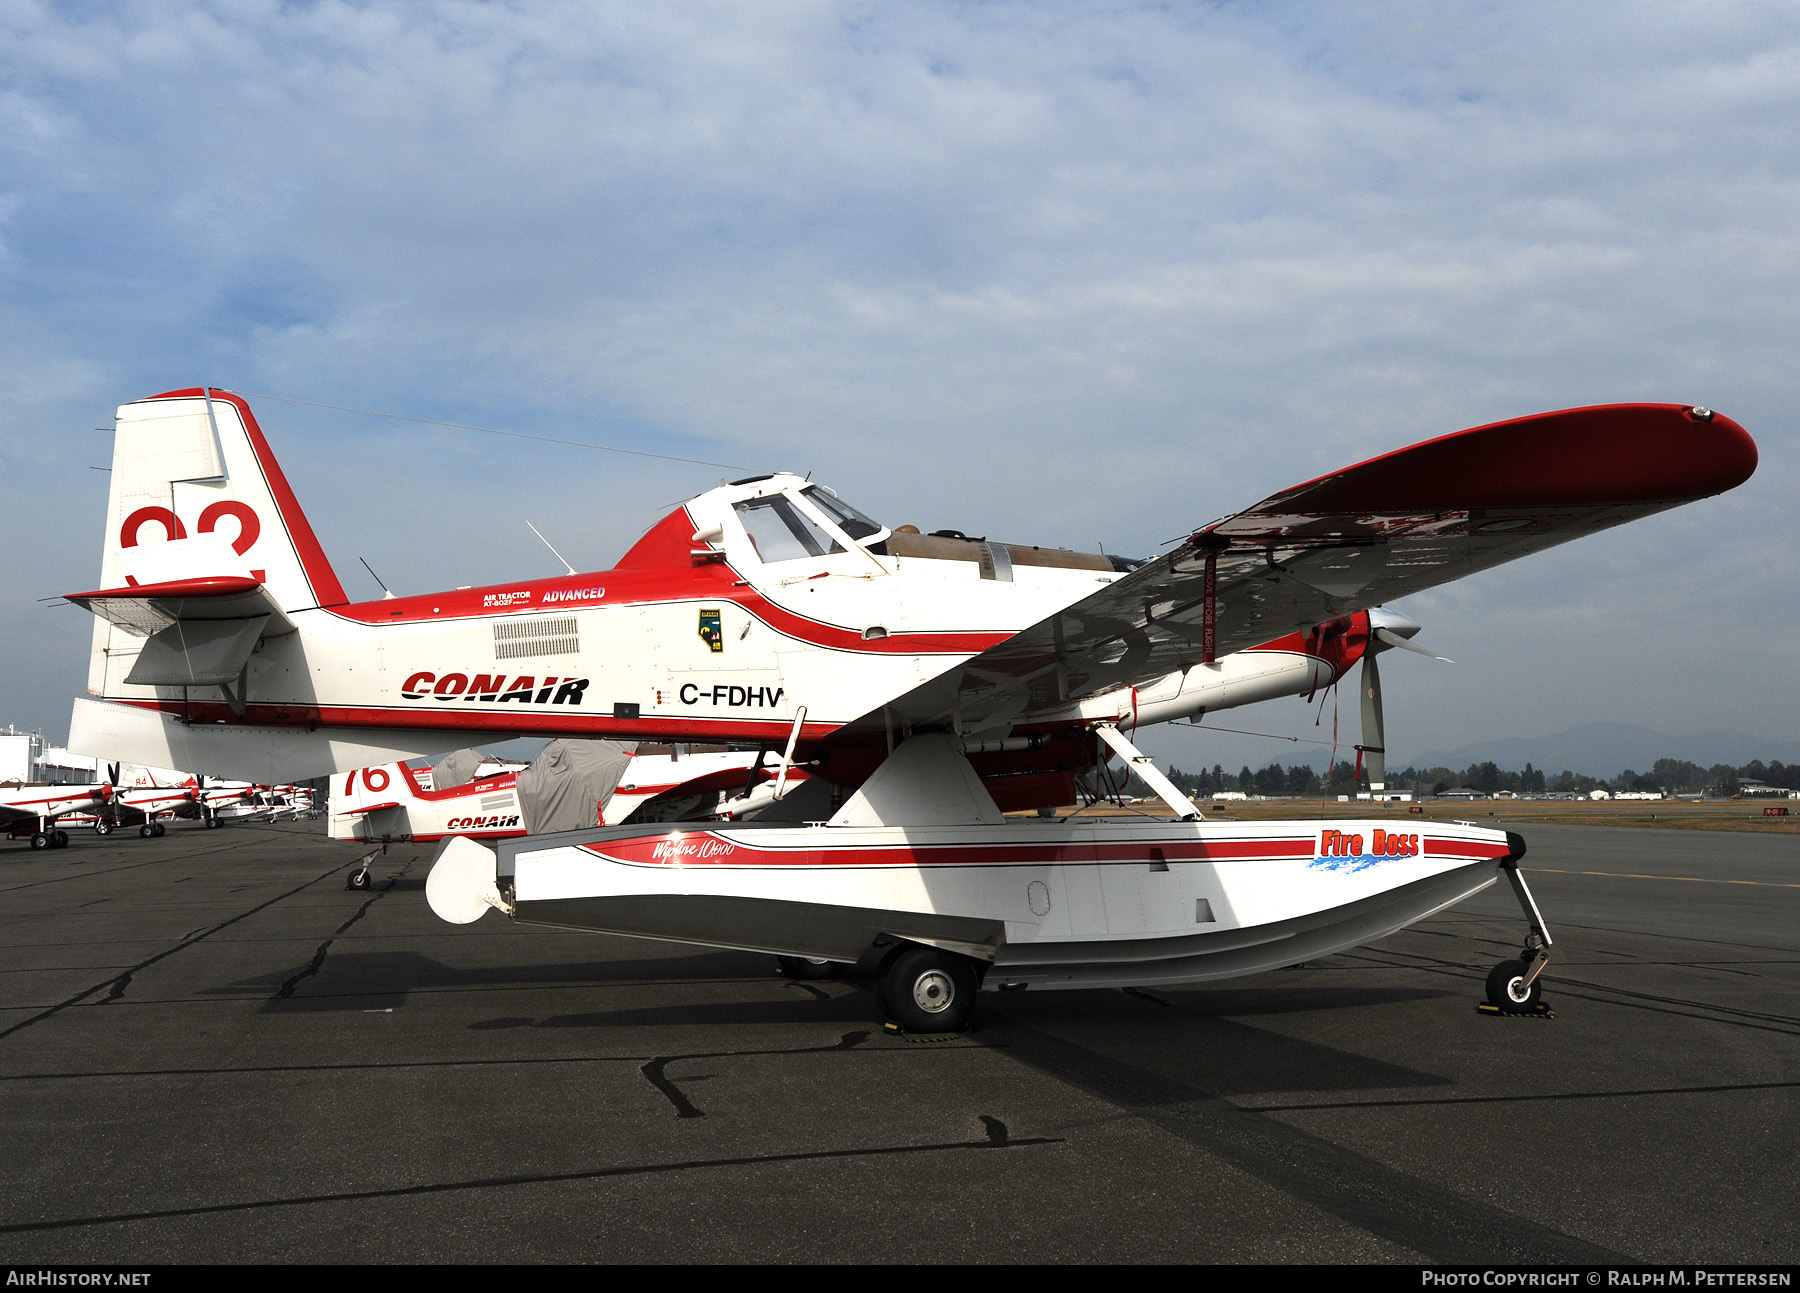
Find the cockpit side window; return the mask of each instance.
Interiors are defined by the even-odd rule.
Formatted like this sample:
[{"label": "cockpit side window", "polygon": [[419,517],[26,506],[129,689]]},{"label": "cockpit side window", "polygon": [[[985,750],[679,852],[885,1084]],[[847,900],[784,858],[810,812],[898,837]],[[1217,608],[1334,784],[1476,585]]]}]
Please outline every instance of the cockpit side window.
[{"label": "cockpit side window", "polygon": [[734,505],[758,558],[767,563],[823,556],[845,550],[831,536],[799,511],[785,496],[777,494],[743,501]]},{"label": "cockpit side window", "polygon": [[804,491],[807,500],[829,517],[850,538],[859,540],[878,533],[885,529],[879,523],[840,499],[828,489],[814,485]]}]

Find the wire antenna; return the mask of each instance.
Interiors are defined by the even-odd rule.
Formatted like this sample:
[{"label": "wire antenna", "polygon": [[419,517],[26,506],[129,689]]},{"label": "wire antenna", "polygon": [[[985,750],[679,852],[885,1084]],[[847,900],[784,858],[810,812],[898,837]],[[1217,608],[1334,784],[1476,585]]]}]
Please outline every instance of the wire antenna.
[{"label": "wire antenna", "polygon": [[395,594],[387,587],[365,559],[359,557],[358,559],[378,585],[382,588],[385,599],[395,599]]},{"label": "wire antenna", "polygon": [[575,569],[562,555],[537,529],[532,523],[527,520],[528,527],[564,566],[567,574],[574,575],[578,573]]}]

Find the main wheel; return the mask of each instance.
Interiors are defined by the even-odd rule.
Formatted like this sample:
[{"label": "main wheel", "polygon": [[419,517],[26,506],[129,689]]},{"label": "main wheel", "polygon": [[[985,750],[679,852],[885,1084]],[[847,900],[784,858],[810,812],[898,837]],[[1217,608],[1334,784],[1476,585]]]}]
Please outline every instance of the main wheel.
[{"label": "main wheel", "polygon": [[113,829],[113,823],[104,819],[98,819],[94,824],[93,828],[97,836],[104,837],[109,836]]},{"label": "main wheel", "polygon": [[147,839],[153,837],[154,831],[152,824],[148,822],[144,822],[139,828],[138,832],[141,838]]},{"label": "main wheel", "polygon": [[61,828],[55,828],[52,833],[52,846],[56,848],[63,848],[67,846],[69,841],[69,837],[67,832]]},{"label": "main wheel", "polygon": [[53,839],[51,835],[45,832],[38,832],[31,835],[30,846],[33,850],[43,850],[52,847]]},{"label": "main wheel", "polygon": [[1501,962],[1491,970],[1486,980],[1486,993],[1489,1002],[1503,1012],[1515,1014],[1530,1013],[1540,1001],[1542,990],[1541,978],[1526,985],[1526,978],[1530,968],[1522,958]]},{"label": "main wheel", "polygon": [[160,838],[166,834],[166,827],[163,823],[159,822],[153,825],[153,835]]},{"label": "main wheel", "polygon": [[885,996],[885,1012],[912,1033],[956,1032],[966,1027],[973,1012],[978,982],[973,964],[966,958],[934,948],[913,947],[899,953],[884,972],[878,1002]]}]

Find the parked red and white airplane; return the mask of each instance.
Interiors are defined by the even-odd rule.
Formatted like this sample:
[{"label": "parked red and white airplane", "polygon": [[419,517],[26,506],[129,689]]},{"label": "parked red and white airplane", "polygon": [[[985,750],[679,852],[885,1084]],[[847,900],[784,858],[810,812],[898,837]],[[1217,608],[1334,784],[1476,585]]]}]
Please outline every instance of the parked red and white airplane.
[{"label": "parked red and white airplane", "polygon": [[[470,779],[438,787],[438,769],[418,771],[401,762],[354,770],[335,785],[330,804],[330,837],[359,843],[434,842],[453,835],[492,841],[557,828],[553,823],[534,824],[533,813],[521,794],[520,775],[529,776],[523,765],[491,761],[477,768]],[[592,816],[598,825],[679,820],[729,820],[771,805],[776,768],[762,766],[766,757],[759,752],[706,751],[682,753],[621,753],[625,761],[615,784],[601,787]],[[797,786],[806,774],[796,769],[792,778]]]},{"label": "parked red and white airplane", "polygon": [[113,793],[111,785],[25,786],[13,791],[0,792],[0,828],[5,830],[10,839],[29,838],[33,850],[67,847],[69,834],[57,824],[63,818],[104,811]]},{"label": "parked red and white airplane", "polygon": [[1518,875],[1518,837],[1464,826],[1392,833],[1355,820],[1277,824],[1006,822],[1001,811],[1070,803],[1073,775],[1110,747],[1186,818],[1199,814],[1131,743],[1123,729],[1331,685],[1361,660],[1370,781],[1383,782],[1376,652],[1407,640],[1373,608],[1529,553],[1737,486],[1755,470],[1756,448],[1741,426],[1705,408],[1637,403],[1549,413],[1446,435],[1307,482],[1196,530],[1167,554],[1142,562],[886,527],[800,477],[780,473],[719,486],[674,509],[609,571],[353,604],[344,593],[244,400],[225,392],[195,388],[120,408],[100,588],[70,597],[97,615],[88,691],[116,704],[77,700],[70,746],[255,779],[335,771],[518,734],[760,743],[815,767],[813,824],[597,828],[580,839],[504,841],[495,855],[472,843],[445,845],[428,888],[435,910],[463,920],[496,906],[518,919],[870,964],[894,1012],[918,1029],[960,1024],[974,987],[1185,982],[1291,964],[1389,933],[1508,875],[1534,930],[1523,957],[1496,967],[1489,991],[1507,1009],[1534,1001],[1548,939]]}]

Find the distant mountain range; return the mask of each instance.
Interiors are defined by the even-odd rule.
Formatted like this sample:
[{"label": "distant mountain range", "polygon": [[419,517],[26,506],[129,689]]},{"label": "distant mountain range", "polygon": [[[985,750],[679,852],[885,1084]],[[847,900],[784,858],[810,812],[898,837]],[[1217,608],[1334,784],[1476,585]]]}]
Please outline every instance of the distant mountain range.
[{"label": "distant mountain range", "polygon": [[1594,777],[1613,777],[1628,768],[1646,773],[1657,758],[1686,759],[1707,768],[1717,763],[1741,766],[1754,760],[1800,763],[1800,742],[1771,741],[1732,729],[1711,729],[1679,737],[1625,723],[1595,723],[1578,726],[1557,734],[1533,738],[1510,738],[1476,743],[1448,751],[1432,751],[1410,756],[1399,752],[1389,758],[1389,768],[1442,766],[1458,770],[1490,760],[1504,770],[1522,770],[1527,762],[1553,776],[1566,769]]}]

